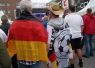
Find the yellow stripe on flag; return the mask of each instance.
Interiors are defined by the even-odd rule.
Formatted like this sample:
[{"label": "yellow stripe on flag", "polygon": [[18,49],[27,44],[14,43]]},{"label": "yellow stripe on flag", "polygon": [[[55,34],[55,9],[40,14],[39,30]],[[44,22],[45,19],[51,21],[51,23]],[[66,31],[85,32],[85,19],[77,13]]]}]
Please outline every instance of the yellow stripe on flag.
[{"label": "yellow stripe on flag", "polygon": [[52,68],[58,68],[57,65],[57,64],[56,60],[52,62]]},{"label": "yellow stripe on flag", "polygon": [[[7,48],[12,52],[15,52],[16,51],[17,52],[17,58],[18,58],[18,60],[25,60],[25,61],[39,61],[40,60],[40,61],[48,61],[48,56],[47,56],[47,46],[46,43],[43,42],[39,42],[39,41],[13,41],[13,42],[11,41],[11,43],[9,44],[10,47]],[[14,49],[13,46],[15,47],[15,50],[11,50],[11,49]],[[14,42],[14,44],[11,45],[11,43],[13,43]],[[14,44],[16,44],[14,45]],[[16,47],[15,47],[16,46]]]}]

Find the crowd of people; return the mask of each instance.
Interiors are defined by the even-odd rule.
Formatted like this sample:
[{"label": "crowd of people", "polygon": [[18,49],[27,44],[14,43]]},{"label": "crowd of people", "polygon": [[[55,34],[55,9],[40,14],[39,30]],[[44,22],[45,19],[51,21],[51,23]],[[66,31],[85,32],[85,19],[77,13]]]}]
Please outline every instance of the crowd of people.
[{"label": "crowd of people", "polygon": [[[84,64],[83,59],[84,59],[83,57],[89,58],[94,56],[95,44],[95,21],[95,13],[92,13],[92,9],[90,8],[87,9],[87,13],[86,14],[82,16],[76,13],[75,10],[75,6],[71,5],[68,9],[64,11],[64,8],[57,3],[56,2],[50,3],[47,7],[48,10],[46,14],[47,15],[42,18],[43,21],[38,20],[35,16],[32,15],[32,9],[33,11],[32,5],[30,0],[21,0],[19,4],[21,12],[20,16],[15,20],[14,20],[12,24],[9,24],[7,15],[3,15],[1,18],[2,23],[0,27],[0,68],[76,68],[75,65],[76,56],[74,55],[77,55],[79,61],[78,63],[79,67],[83,67]],[[61,14],[64,13],[63,17],[60,17],[60,13]],[[83,52],[84,51],[86,52]]]}]

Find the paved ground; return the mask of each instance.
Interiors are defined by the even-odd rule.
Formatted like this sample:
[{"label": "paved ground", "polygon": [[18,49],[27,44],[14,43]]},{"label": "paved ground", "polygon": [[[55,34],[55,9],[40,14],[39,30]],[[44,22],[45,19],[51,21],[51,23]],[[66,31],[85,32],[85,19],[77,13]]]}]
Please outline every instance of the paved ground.
[{"label": "paved ground", "polygon": [[[94,53],[94,57],[87,58],[83,58],[84,66],[83,68],[95,68],[95,55]],[[80,68],[78,65],[78,59],[76,62],[76,68]]]}]

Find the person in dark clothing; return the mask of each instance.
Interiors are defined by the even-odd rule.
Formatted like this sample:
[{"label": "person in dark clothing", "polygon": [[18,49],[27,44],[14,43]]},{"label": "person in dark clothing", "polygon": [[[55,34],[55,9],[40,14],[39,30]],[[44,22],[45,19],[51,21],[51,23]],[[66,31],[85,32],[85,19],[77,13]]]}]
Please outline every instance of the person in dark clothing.
[{"label": "person in dark clothing", "polygon": [[6,45],[8,44],[6,44],[7,40],[7,37],[3,30],[0,29],[0,68],[11,68],[11,60],[7,51]]},{"label": "person in dark clothing", "polygon": [[0,28],[4,31],[7,36],[8,34],[8,32],[10,25],[8,21],[8,19],[7,15],[3,15],[1,18],[2,23],[1,24]]},{"label": "person in dark clothing", "polygon": [[[3,15],[1,18],[2,23],[0,27],[2,29],[6,35],[8,35],[8,31],[10,27],[10,24],[9,24],[7,15]],[[12,67],[14,68],[18,68],[16,56],[15,54],[11,59],[12,61]]]},{"label": "person in dark clothing", "polygon": [[48,17],[46,14],[43,18],[43,23],[42,23],[47,30]]},{"label": "person in dark clothing", "polygon": [[12,60],[12,68],[18,68],[17,59],[17,55],[16,54],[11,58]]}]

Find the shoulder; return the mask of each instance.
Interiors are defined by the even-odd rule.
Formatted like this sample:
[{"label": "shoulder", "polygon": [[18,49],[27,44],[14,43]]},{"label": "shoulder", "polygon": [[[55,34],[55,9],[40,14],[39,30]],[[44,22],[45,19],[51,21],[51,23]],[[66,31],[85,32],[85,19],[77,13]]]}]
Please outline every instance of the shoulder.
[{"label": "shoulder", "polygon": [[4,32],[4,31],[0,29],[0,37],[4,43],[5,42],[7,41],[7,36]]},{"label": "shoulder", "polygon": [[47,31],[52,31],[54,28],[52,26],[48,25],[47,26]]},{"label": "shoulder", "polygon": [[18,29],[16,30],[24,28],[25,30],[25,28],[30,29],[40,30],[45,29],[42,23],[42,22],[37,21],[33,20],[18,20],[14,21],[10,28],[10,30],[14,30]]},{"label": "shoulder", "polygon": [[0,28],[0,33],[3,34],[5,34],[3,30],[1,29]]},{"label": "shoulder", "polygon": [[86,18],[90,17],[86,14],[82,16],[84,17],[82,18]]},{"label": "shoulder", "polygon": [[30,27],[31,26],[35,24],[37,25],[37,24],[41,25],[42,23],[43,22],[32,20],[15,20],[12,24],[11,26],[16,26],[25,25],[29,25],[30,23]]},{"label": "shoulder", "polygon": [[65,20],[70,19],[73,17],[75,17],[73,13],[71,13],[65,16]]},{"label": "shoulder", "polygon": [[69,14],[65,16],[65,19],[69,17],[71,15]]},{"label": "shoulder", "polygon": [[52,28],[53,30],[53,27],[49,25],[47,25],[47,28]]}]

